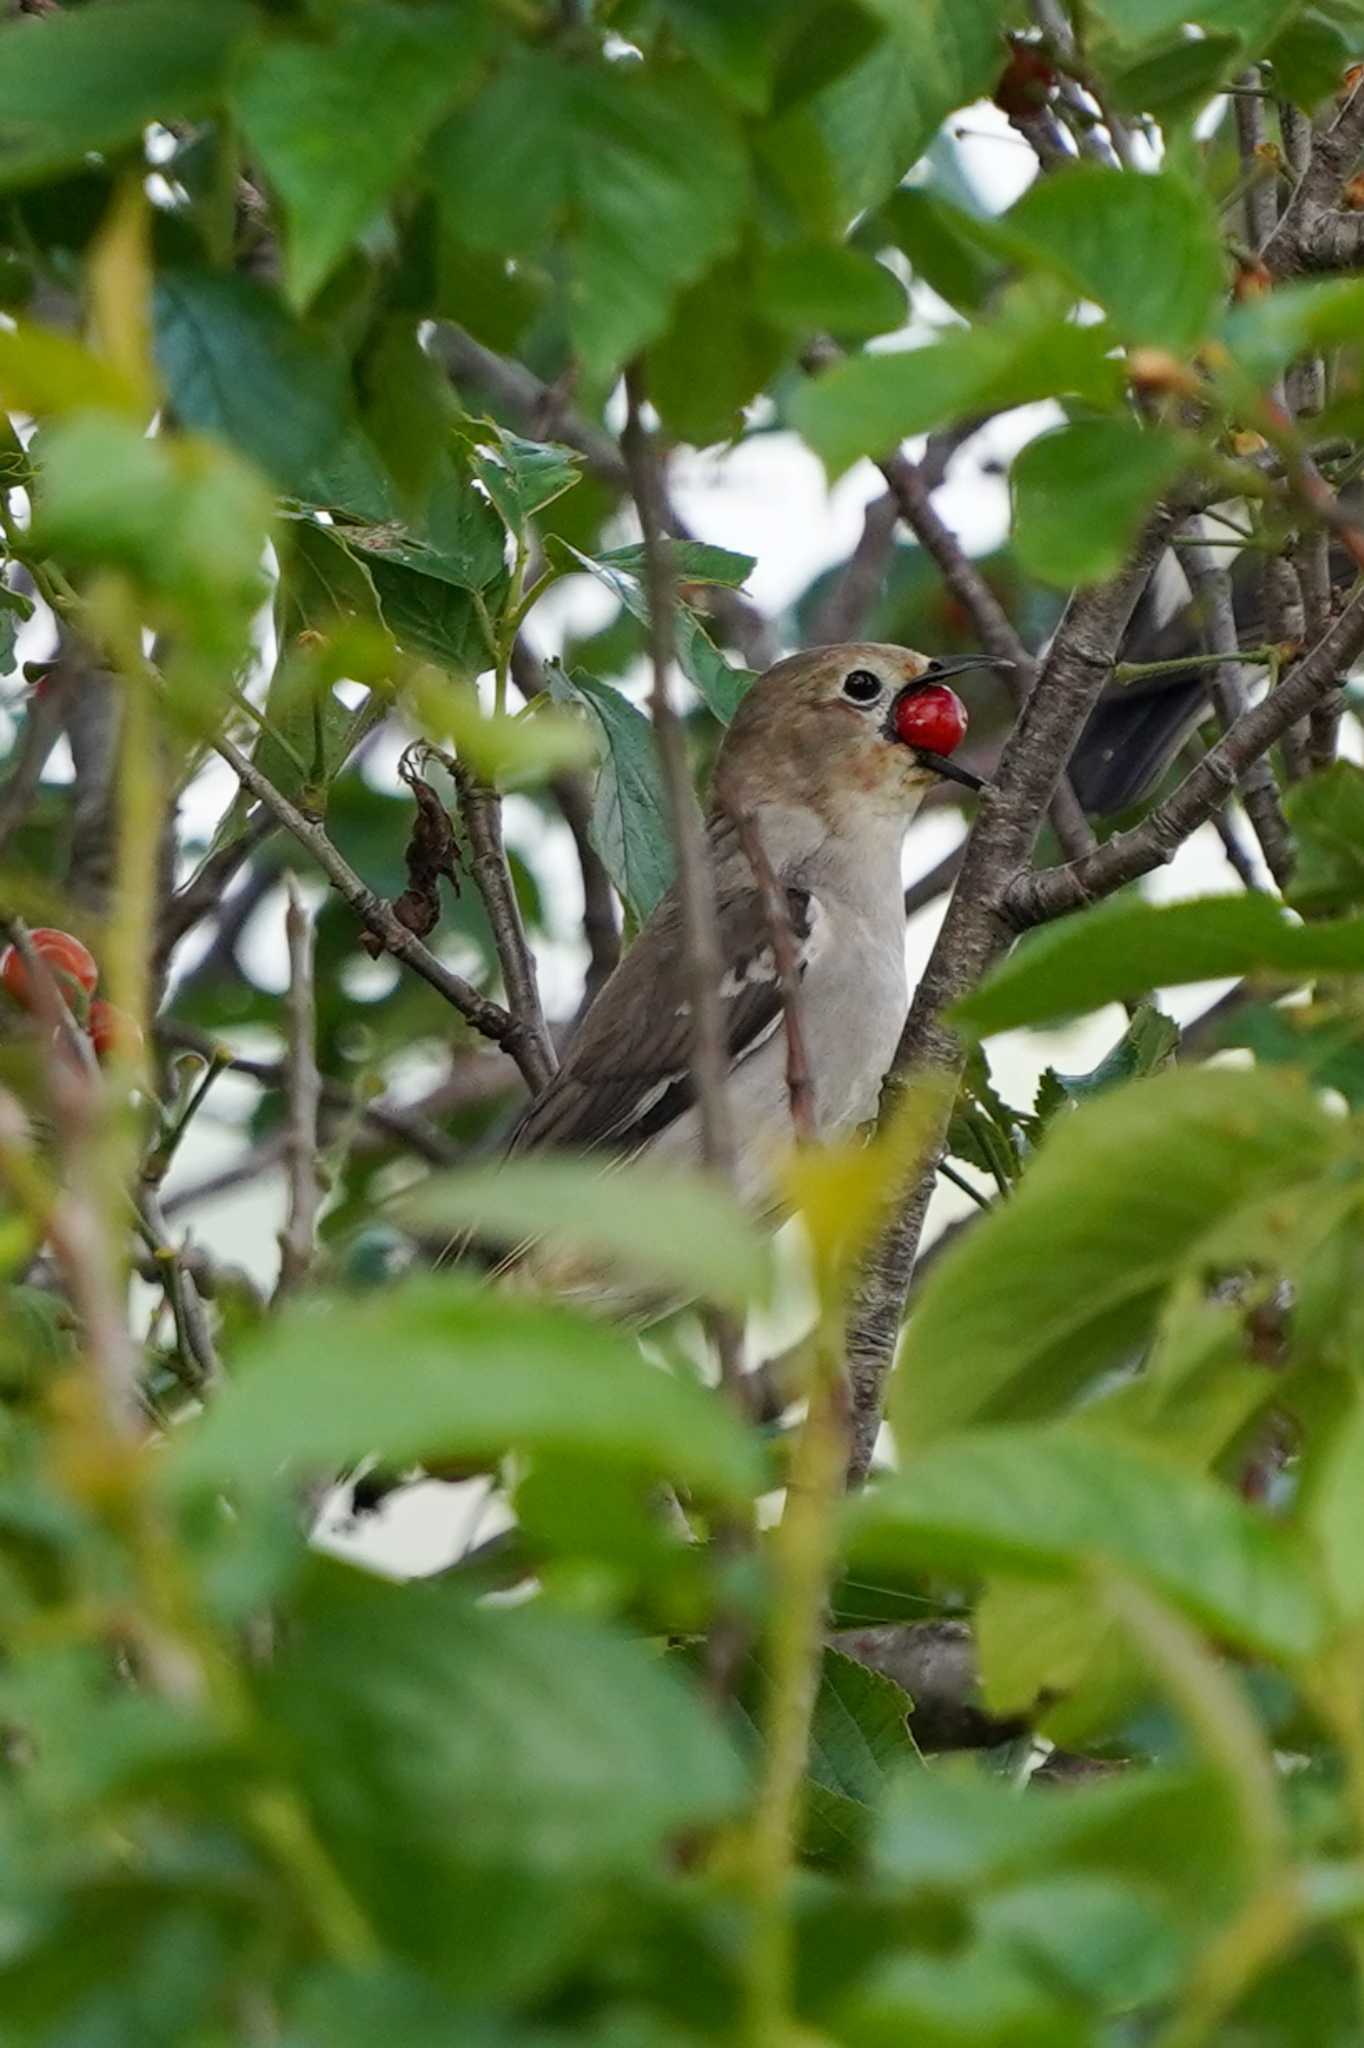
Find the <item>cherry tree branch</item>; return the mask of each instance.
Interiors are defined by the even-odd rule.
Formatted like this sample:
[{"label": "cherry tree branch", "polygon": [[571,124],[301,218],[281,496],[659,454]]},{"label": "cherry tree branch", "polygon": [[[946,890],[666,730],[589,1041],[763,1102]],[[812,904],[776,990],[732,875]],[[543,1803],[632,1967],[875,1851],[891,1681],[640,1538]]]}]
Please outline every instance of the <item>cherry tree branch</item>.
[{"label": "cherry tree branch", "polygon": [[1248,767],[1274,745],[1291,725],[1337,694],[1341,680],[1364,649],[1364,592],[1358,590],[1327,632],[1260,703],[1243,713],[1162,804],[1153,809],[1139,825],[1117,835],[1080,860],[1029,875],[1020,874],[1007,889],[1000,908],[1017,930],[1078,910],[1168,862],[1181,845],[1232,795]]},{"label": "cherry tree branch", "polygon": [[[913,1069],[928,1066],[959,1073],[965,1052],[944,1018],[948,1007],[972,988],[1014,935],[1002,902],[1011,878],[1024,870],[1068,757],[1110,672],[1134,606],[1185,507],[1175,504],[1158,509],[1125,567],[1113,581],[1073,595],[980,804],[942,929],[914,997],[887,1084],[894,1090]],[[865,1266],[849,1319],[848,1346],[852,1415],[850,1479],[858,1483],[868,1471],[880,1423],[884,1391],[940,1151],[941,1140],[929,1148],[929,1162]]]},{"label": "cherry tree branch", "polygon": [[539,1084],[540,1065],[535,1046],[528,1043],[521,1021],[443,964],[394,914],[389,904],[375,893],[341,855],[320,824],[301,813],[227,737],[217,737],[212,744],[245,787],[312,856],[367,929],[382,941],[384,948],[425,980],[482,1034],[509,1052],[533,1091]]}]

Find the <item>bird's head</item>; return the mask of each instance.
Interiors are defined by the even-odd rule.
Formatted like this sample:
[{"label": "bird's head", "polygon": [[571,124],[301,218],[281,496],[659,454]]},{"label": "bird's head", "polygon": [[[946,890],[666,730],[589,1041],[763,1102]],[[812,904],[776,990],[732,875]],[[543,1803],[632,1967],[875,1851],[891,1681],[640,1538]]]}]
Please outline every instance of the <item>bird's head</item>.
[{"label": "bird's head", "polygon": [[715,784],[718,799],[736,808],[771,803],[809,806],[831,820],[852,808],[910,817],[927,791],[943,778],[981,789],[981,780],[950,759],[968,728],[965,708],[947,684],[947,677],[992,664],[987,656],[935,658],[892,644],[857,642],[809,650],[778,662],[755,682],[732,722],[716,763]]}]

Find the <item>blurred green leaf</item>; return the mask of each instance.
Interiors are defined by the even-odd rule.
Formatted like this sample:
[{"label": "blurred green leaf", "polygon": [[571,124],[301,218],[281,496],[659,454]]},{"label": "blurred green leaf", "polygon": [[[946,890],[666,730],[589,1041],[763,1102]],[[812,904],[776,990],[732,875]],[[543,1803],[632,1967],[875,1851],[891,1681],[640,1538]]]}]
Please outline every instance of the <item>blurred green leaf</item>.
[{"label": "blurred green leaf", "polygon": [[[1013,1198],[993,1209],[936,1267],[925,1282],[907,1327],[891,1403],[902,1446],[908,1448],[968,1422],[1057,1413],[1101,1373],[1130,1359],[1150,1340],[1164,1295],[1183,1269],[1196,1270],[1201,1246],[1216,1226],[1258,1196],[1308,1180],[1341,1151],[1341,1132],[1296,1075],[1181,1067],[1105,1094],[1053,1125]],[[1221,1269],[1236,1262],[1224,1248]]]},{"label": "blurred green leaf", "polygon": [[749,0],[738,8],[730,0],[663,0],[663,12],[680,44],[708,74],[716,85],[751,112],[762,113],[770,100],[775,60],[780,45],[790,32],[792,11],[789,0]]},{"label": "blurred green leaf", "polygon": [[[282,794],[317,815],[325,809],[327,787],[362,740],[383,718],[391,705],[395,650],[382,632],[353,624],[324,639],[308,641],[285,651],[275,670],[261,711],[267,723],[258,734],[250,758]],[[335,694],[336,685],[347,680],[365,685],[368,693],[358,705],[348,705]]]},{"label": "blurred green leaf", "polygon": [[1258,385],[1265,385],[1308,348],[1332,346],[1356,340],[1364,323],[1364,280],[1351,277],[1282,284],[1272,292],[1251,298],[1233,306],[1222,319],[1220,337],[1238,369]]},{"label": "blurred green leaf", "polygon": [[1038,1872],[1112,1874],[1147,1896],[1169,1893],[1185,1914],[1200,1920],[1223,1909],[1234,1877],[1235,1829],[1224,1786],[1209,1774],[1171,1766],[1159,1772],[1122,1772],[1070,1789],[1021,1789],[1000,1779],[940,1769],[900,1776],[888,1797],[878,1838],[878,1869],[900,1887],[990,1896],[1033,1880]]},{"label": "blurred green leaf", "polygon": [[[0,330],[0,396],[7,408],[41,417],[91,408],[139,416],[142,410],[139,391],[110,362],[92,353],[72,336],[52,328],[21,322],[12,329]],[[7,463],[18,459],[14,448],[6,448]]]},{"label": "blurred green leaf", "polygon": [[248,144],[282,201],[286,223],[285,276],[288,296],[304,307],[411,167],[429,132],[471,83],[482,49],[480,13],[463,6],[429,5],[417,10],[378,0],[362,0],[335,13],[329,40],[271,38],[261,43],[254,60],[235,81],[234,104]]},{"label": "blurred green leaf", "polygon": [[1308,7],[1286,26],[1264,53],[1272,71],[1276,91],[1303,111],[1310,113],[1340,85],[1346,70],[1356,54],[1358,45],[1337,24],[1316,8]]},{"label": "blurred green leaf", "polygon": [[261,564],[273,506],[262,479],[223,448],[188,436],[147,437],[130,420],[91,412],[52,424],[40,438],[34,526],[35,545],[85,567],[113,566],[129,573],[143,590],[176,606],[179,628],[198,640],[207,653],[239,655],[250,617],[265,593]]},{"label": "blurred green leaf", "polygon": [[796,391],[791,402],[791,419],[825,463],[831,477],[837,477],[860,456],[882,454],[905,438],[980,412],[1001,410],[1045,397],[1074,394],[1101,406],[1118,395],[1117,366],[1106,358],[1111,341],[1100,327],[1078,327],[1032,298],[1014,302],[991,324],[965,329],[929,346],[864,354],[834,365]]},{"label": "blurred green leaf", "polygon": [[815,97],[811,104],[835,169],[846,224],[857,213],[882,201],[924,152],[947,114],[986,93],[1004,64],[998,0],[871,0],[870,11],[884,20],[889,32],[856,63]]},{"label": "blurred green leaf", "polygon": [[1180,1028],[1152,1002],[1140,1003],[1118,1042],[1089,1073],[1066,1074],[1049,1065],[1040,1078],[1034,1113],[1038,1118],[1048,1118],[1059,1108],[1070,1103],[1080,1103],[1127,1081],[1148,1076],[1172,1062],[1180,1042]]},{"label": "blurred green leaf", "polygon": [[1289,1663],[1309,1657],[1320,1641],[1324,1618],[1306,1562],[1286,1532],[1260,1518],[1229,1489],[1177,1463],[1118,1439],[1069,1430],[998,1427],[950,1438],[908,1459],[904,1471],[853,1509],[849,1538],[851,1558],[860,1565],[919,1563],[947,1572],[985,1573],[1001,1570],[1049,1578],[1110,1566],[1146,1583],[1227,1641]]},{"label": "blurred green leaf", "polygon": [[233,54],[252,24],[252,10],[234,0],[199,0],[188,10],[176,0],[118,0],[115,6],[65,8],[36,22],[17,20],[0,32],[0,184],[15,186],[84,160],[88,153],[139,141],[147,123],[196,115],[211,106],[223,83]]},{"label": "blurred green leaf", "polygon": [[810,241],[768,251],[759,264],[755,287],[765,314],[800,340],[824,330],[843,340],[860,340],[904,325],[909,315],[904,287],[886,267],[858,249]]},{"label": "blurred green leaf", "polygon": [[233,1382],[197,1424],[183,1432],[167,1465],[168,1481],[180,1487],[233,1482],[276,1483],[288,1472],[333,1470],[372,1455],[402,1467],[424,1458],[497,1459],[517,1447],[580,1450],[676,1478],[725,1499],[745,1498],[756,1479],[756,1446],[708,1391],[649,1366],[626,1335],[562,1308],[520,1300],[449,1276],[414,1279],[388,1291],[305,1303],[275,1319],[245,1346]]},{"label": "blurred green leaf", "polygon": [[[568,1889],[640,1871],[679,1830],[712,1824],[734,1810],[744,1790],[738,1761],[714,1717],[656,1654],[605,1629],[552,1612],[541,1602],[496,1612],[449,1585],[394,1586],[334,1564],[318,1564],[290,1621],[281,1655],[259,1684],[274,1733],[333,1853],[398,1953],[424,1953],[438,1960],[446,1981],[524,1986],[578,1928]],[[478,1941],[450,1941],[450,1929],[477,1925]],[[560,1930],[546,1909],[558,1898],[567,1910]]]},{"label": "blurred green leaf", "polygon": [[995,233],[982,234],[977,217],[928,187],[905,187],[893,193],[879,217],[920,278],[958,311],[969,314],[982,312],[1007,275]]},{"label": "blurred green leaf", "polygon": [[1143,428],[1134,418],[1122,417],[1064,425],[1035,438],[1018,454],[1011,471],[1017,552],[1023,568],[1043,581],[1067,589],[1104,580],[1118,571],[1144,521],[1161,495],[1188,465],[1195,446],[1185,437],[1157,428]]},{"label": "blurred green leaf", "polygon": [[175,415],[183,425],[224,439],[261,466],[280,488],[302,498],[310,495],[316,476],[351,430],[344,357],[330,341],[292,321],[273,296],[243,278],[210,271],[172,270],[159,275],[154,296],[156,356]]},{"label": "blurred green leaf", "polygon": [[673,859],[668,809],[651,722],[620,691],[579,669],[571,674],[556,665],[547,670],[550,691],[558,702],[584,705],[598,731],[603,749],[592,816],[592,841],[616,889],[637,921],[646,919],[672,881]]},{"label": "blurred green leaf", "polygon": [[1188,22],[1209,33],[1233,32],[1240,37],[1247,56],[1257,56],[1294,11],[1294,0],[1094,0],[1095,30],[1125,47],[1141,46],[1153,40],[1167,38]]},{"label": "blurred green leaf", "polygon": [[1144,174],[1114,171],[1094,164],[1077,164],[1060,175],[1037,180],[1005,217],[1005,228],[1019,243],[1106,311],[1120,340],[1156,344],[1177,353],[1191,349],[1207,335],[1223,290],[1224,263],[1217,218],[1203,192],[1171,172]]},{"label": "blurred green leaf", "polygon": [[770,307],[753,291],[753,263],[751,253],[742,250],[716,264],[678,299],[668,331],[649,349],[648,386],[651,399],[669,433],[700,446],[734,438],[744,430],[745,409],[765,387],[791,352],[791,340],[770,316]]},{"label": "blurred green leaf", "polygon": [[436,142],[434,161],[443,196],[461,238],[473,248],[533,258],[561,239],[569,266],[565,314],[576,347],[593,377],[607,378],[633,353],[663,331],[675,295],[738,240],[748,176],[739,134],[725,108],[698,78],[679,72],[662,75],[639,64],[566,61],[555,54],[521,50]]},{"label": "blurred green leaf", "polygon": [[468,1169],[431,1179],[399,1204],[401,1213],[428,1227],[470,1228],[498,1244],[544,1239],[549,1247],[600,1254],[636,1274],[738,1310],[764,1296],[770,1274],[766,1239],[727,1191],[701,1176],[635,1162],[604,1172],[601,1162],[549,1157],[512,1157],[493,1167]]},{"label": "blurred green leaf", "polygon": [[1132,898],[1113,900],[1051,924],[1030,935],[952,1014],[962,1027],[981,1037],[1022,1026],[1048,1023],[1157,988],[1260,973],[1300,981],[1314,974],[1357,973],[1364,969],[1364,917],[1302,926],[1268,897],[1225,895],[1160,905]]},{"label": "blurred green leaf", "polygon": [[1110,72],[1113,106],[1124,115],[1149,114],[1168,122],[1191,115],[1213,95],[1232,69],[1242,63],[1240,38],[1229,34],[1209,34],[1195,39],[1182,35],[1167,47]]},{"label": "blurred green leaf", "polygon": [[1309,917],[1364,906],[1364,768],[1343,759],[1301,782],[1293,784],[1286,793],[1285,809],[1298,848],[1290,892],[1292,905]]}]

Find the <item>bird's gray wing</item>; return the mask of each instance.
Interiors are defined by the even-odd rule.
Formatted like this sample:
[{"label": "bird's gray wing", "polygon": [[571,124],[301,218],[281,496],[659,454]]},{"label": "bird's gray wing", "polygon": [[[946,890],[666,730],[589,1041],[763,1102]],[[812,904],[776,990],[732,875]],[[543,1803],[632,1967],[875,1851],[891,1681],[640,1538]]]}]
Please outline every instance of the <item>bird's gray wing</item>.
[{"label": "bird's gray wing", "polygon": [[[692,1030],[680,905],[674,888],[666,894],[586,1014],[556,1076],[528,1108],[510,1142],[514,1152],[545,1146],[627,1152],[657,1135],[691,1106],[696,1096],[690,1070]],[[723,965],[721,989],[731,1066],[740,1061],[778,1027],[782,1006],[764,906],[730,834],[713,825],[710,840],[717,891],[717,926]],[[787,887],[787,905],[802,972],[817,911],[809,891]]]}]

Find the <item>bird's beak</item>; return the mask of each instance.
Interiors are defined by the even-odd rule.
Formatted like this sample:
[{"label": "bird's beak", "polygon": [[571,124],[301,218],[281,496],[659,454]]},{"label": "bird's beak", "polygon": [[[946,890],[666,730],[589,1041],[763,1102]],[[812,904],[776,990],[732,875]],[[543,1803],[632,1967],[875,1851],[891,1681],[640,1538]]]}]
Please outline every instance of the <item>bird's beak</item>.
[{"label": "bird's beak", "polygon": [[971,771],[959,765],[949,758],[923,749],[914,749],[915,759],[922,765],[946,779],[954,781],[974,791],[983,791],[987,786],[986,782]]},{"label": "bird's beak", "polygon": [[931,660],[927,668],[915,680],[917,684],[928,685],[953,676],[989,668],[1011,672],[1017,664],[1009,660],[1001,659],[981,652]]}]

